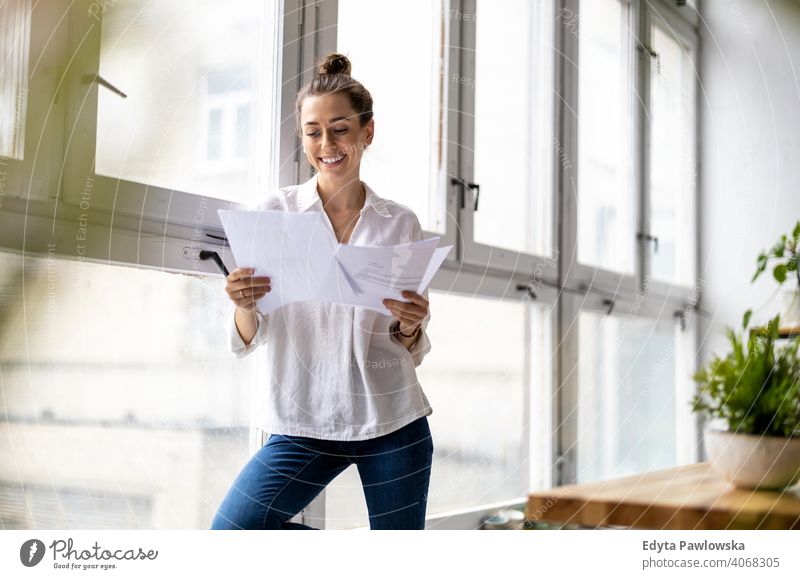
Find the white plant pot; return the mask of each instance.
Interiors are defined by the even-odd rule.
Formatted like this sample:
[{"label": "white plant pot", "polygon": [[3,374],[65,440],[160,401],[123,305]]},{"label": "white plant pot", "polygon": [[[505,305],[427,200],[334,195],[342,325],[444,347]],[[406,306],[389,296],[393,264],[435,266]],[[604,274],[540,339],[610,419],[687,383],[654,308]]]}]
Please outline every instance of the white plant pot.
[{"label": "white plant pot", "polygon": [[[785,288],[782,293],[782,303],[781,325],[786,326],[800,325],[800,291],[795,287]],[[791,282],[796,282],[793,277]],[[789,272],[793,274],[795,272]]]},{"label": "white plant pot", "polygon": [[734,433],[710,428],[705,430],[705,447],[713,469],[736,487],[747,489],[779,490],[791,486],[800,481],[800,437],[788,438]]}]

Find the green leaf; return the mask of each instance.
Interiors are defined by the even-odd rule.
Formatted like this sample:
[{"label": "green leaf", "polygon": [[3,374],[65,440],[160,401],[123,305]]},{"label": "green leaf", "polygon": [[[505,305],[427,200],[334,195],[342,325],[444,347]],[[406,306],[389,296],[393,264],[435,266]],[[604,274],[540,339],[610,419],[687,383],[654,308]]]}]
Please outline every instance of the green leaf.
[{"label": "green leaf", "polygon": [[777,338],[779,334],[780,320],[780,314],[777,314],[774,318],[769,321],[767,328],[768,332],[768,336],[773,339]]},{"label": "green leaf", "polygon": [[747,328],[752,315],[752,310],[748,309],[744,314],[743,319],[743,328],[745,329]]},{"label": "green leaf", "polygon": [[798,221],[794,228],[792,236],[796,243],[800,238],[800,221]]},{"label": "green leaf", "polygon": [[787,266],[784,264],[780,264],[774,267],[773,274],[775,279],[780,283],[784,283],[787,277]]},{"label": "green leaf", "polygon": [[768,261],[768,257],[766,253],[761,252],[757,259],[757,269],[752,279],[751,278],[751,283],[755,281],[762,272],[766,269]]},{"label": "green leaf", "polygon": [[[780,314],[776,316],[757,332],[744,332],[742,337],[730,328],[725,328],[731,348],[723,357],[714,354],[709,362],[692,376],[698,385],[692,400],[692,410],[705,417],[724,419],[730,430],[750,434],[779,436],[783,437],[800,436],[800,379],[800,340],[794,340],[784,343],[778,341],[780,322]],[[742,346],[746,337],[746,349]],[[745,317],[751,315],[749,309]]]},{"label": "green leaf", "polygon": [[780,241],[775,244],[772,249],[772,255],[778,258],[783,257],[784,251],[785,251],[786,237],[787,236],[783,235]]}]

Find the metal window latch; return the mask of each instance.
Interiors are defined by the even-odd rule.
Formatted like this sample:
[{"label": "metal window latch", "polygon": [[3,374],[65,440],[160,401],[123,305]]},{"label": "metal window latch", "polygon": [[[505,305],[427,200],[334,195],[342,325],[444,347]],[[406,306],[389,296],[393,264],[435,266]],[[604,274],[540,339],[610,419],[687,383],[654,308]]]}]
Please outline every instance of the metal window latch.
[{"label": "metal window latch", "polygon": [[680,324],[680,328],[682,333],[686,331],[687,325],[687,318],[685,310],[679,310],[674,312],[674,317],[678,320]]},{"label": "metal window latch", "polygon": [[652,49],[652,48],[641,41],[637,41],[636,46],[637,50],[648,55],[652,58],[658,58],[658,53]]},{"label": "metal window latch", "polygon": [[658,237],[647,233],[639,232],[637,235],[637,240],[645,240],[653,243],[654,247],[654,253],[657,254],[658,252]]},{"label": "metal window latch", "polygon": [[652,63],[654,61],[657,71],[657,73],[660,74],[660,57],[658,53],[648,45],[640,41],[636,41],[636,47],[639,52],[646,54],[650,57]]},{"label": "metal window latch", "polygon": [[113,93],[116,94],[122,98],[127,98],[127,94],[126,94],[118,88],[99,75],[89,74],[85,74],[82,78],[84,83],[88,84],[95,83],[109,90]]},{"label": "metal window latch", "polygon": [[474,202],[473,211],[477,211],[480,192],[480,185],[476,183],[466,183],[462,180],[453,176],[451,179],[451,185],[457,185],[460,187],[459,206],[461,209],[465,209],[465,192],[464,188],[465,186],[474,192]]},{"label": "metal window latch", "polygon": [[208,250],[201,250],[198,255],[199,259],[204,261],[210,259],[211,259],[216,263],[218,267],[225,277],[229,276],[229,272],[217,252]]},{"label": "metal window latch", "polygon": [[480,185],[476,183],[468,183],[467,185],[474,193],[474,209],[475,213],[478,209],[478,204],[480,192]]},{"label": "metal window latch", "polygon": [[519,291],[525,291],[528,296],[532,299],[537,300],[537,295],[533,289],[530,284],[518,284],[515,288]]}]

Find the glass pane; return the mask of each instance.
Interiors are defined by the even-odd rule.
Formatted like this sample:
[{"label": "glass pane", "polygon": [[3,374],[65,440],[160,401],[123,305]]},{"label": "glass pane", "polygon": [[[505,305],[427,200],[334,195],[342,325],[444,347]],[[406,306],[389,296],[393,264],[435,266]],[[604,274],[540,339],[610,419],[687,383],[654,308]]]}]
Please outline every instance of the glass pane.
[{"label": "glass pane", "polygon": [[557,359],[557,353],[553,345],[553,308],[539,306],[528,300],[527,305],[530,322],[530,335],[529,342],[531,387],[530,404],[530,450],[529,491],[533,492],[554,487],[553,475],[555,426],[553,420],[553,411],[555,400],[553,384],[553,369]]},{"label": "glass pane", "polygon": [[[348,56],[353,66],[352,75],[372,94],[376,136],[362,158],[361,176],[380,196],[408,205],[417,215],[424,230],[445,233],[444,153],[445,139],[443,123],[445,111],[441,89],[443,69],[442,63],[444,20],[442,0],[406,0],[400,9],[389,3],[372,0],[338,0],[337,51]],[[408,34],[412,29],[414,34],[410,43]],[[389,59],[389,53],[398,59]]]},{"label": "glass pane", "polygon": [[476,79],[461,79],[466,90],[475,90],[475,182],[479,184],[481,193],[474,219],[474,237],[476,242],[539,255],[552,255],[552,169],[554,145],[553,138],[553,10],[551,1],[514,0],[500,4],[486,0],[478,0],[476,24]]},{"label": "glass pane", "polygon": [[693,107],[694,97],[694,73],[690,54],[674,37],[657,26],[652,27],[652,47],[658,56],[651,66],[651,124],[650,231],[658,240],[657,246],[650,244],[652,277],[672,283],[689,285],[693,283],[695,237],[694,222],[694,182],[696,178],[694,166],[695,149]]},{"label": "glass pane", "polygon": [[244,203],[254,203],[273,182],[270,172],[274,135],[273,102],[278,91],[273,82],[275,18],[278,0],[233,0],[223,3],[212,0],[121,0],[103,14],[100,65],[101,76],[128,96],[124,98],[105,88],[99,87],[96,173],[132,181]]},{"label": "glass pane", "polygon": [[676,416],[682,409],[676,409],[676,364],[677,334],[673,320],[668,315],[658,321],[636,316],[634,312],[626,317],[582,312],[579,323],[579,344],[578,471],[579,483],[673,466],[677,463]]},{"label": "glass pane", "polygon": [[590,0],[580,2],[579,43],[578,244],[578,258],[581,263],[624,273],[634,273],[635,239],[635,209],[632,136],[632,66],[631,33],[628,26],[628,3],[620,0]]},{"label": "glass pane", "polygon": [[51,258],[26,258],[0,252],[0,397],[5,411],[0,415],[0,529],[207,529],[223,497],[249,456],[251,411],[257,359],[235,359],[228,351],[223,324],[227,303],[223,280]]},{"label": "glass pane", "polygon": [[0,123],[0,156],[22,160],[24,151],[24,141],[26,110],[28,98],[28,92],[31,4],[31,0],[19,0],[0,3],[0,59]]},{"label": "glass pane", "polygon": [[209,112],[207,147],[207,160],[216,160],[220,158],[222,146],[222,110],[213,110]]},{"label": "glass pane", "polygon": [[[417,370],[419,380],[435,412],[429,417],[434,445],[434,454],[427,510],[428,516],[454,509],[474,507],[488,503],[525,496],[529,485],[525,439],[529,433],[524,424],[526,335],[526,305],[436,292],[431,292],[431,321],[428,330],[433,347]],[[367,510],[357,469],[353,466],[336,478],[326,489],[326,528],[345,528],[368,525]]]}]

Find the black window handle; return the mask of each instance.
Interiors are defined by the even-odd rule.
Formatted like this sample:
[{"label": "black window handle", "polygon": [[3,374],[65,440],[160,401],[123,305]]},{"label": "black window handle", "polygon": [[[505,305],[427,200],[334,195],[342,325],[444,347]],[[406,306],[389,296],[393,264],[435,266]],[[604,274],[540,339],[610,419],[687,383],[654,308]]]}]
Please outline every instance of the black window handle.
[{"label": "black window handle", "polygon": [[465,209],[465,202],[464,187],[465,185],[471,189],[475,193],[475,198],[473,211],[477,211],[480,192],[480,185],[476,183],[465,183],[458,178],[452,177],[451,182],[452,185],[458,185],[460,189],[459,205],[461,209]]},{"label": "black window handle", "polygon": [[640,240],[644,239],[653,243],[654,247],[654,253],[658,254],[658,237],[648,234],[639,232],[637,235],[637,239]]},{"label": "black window handle", "polygon": [[480,192],[480,185],[476,183],[468,183],[467,185],[474,193],[474,209],[475,213],[478,209],[478,204]]}]

